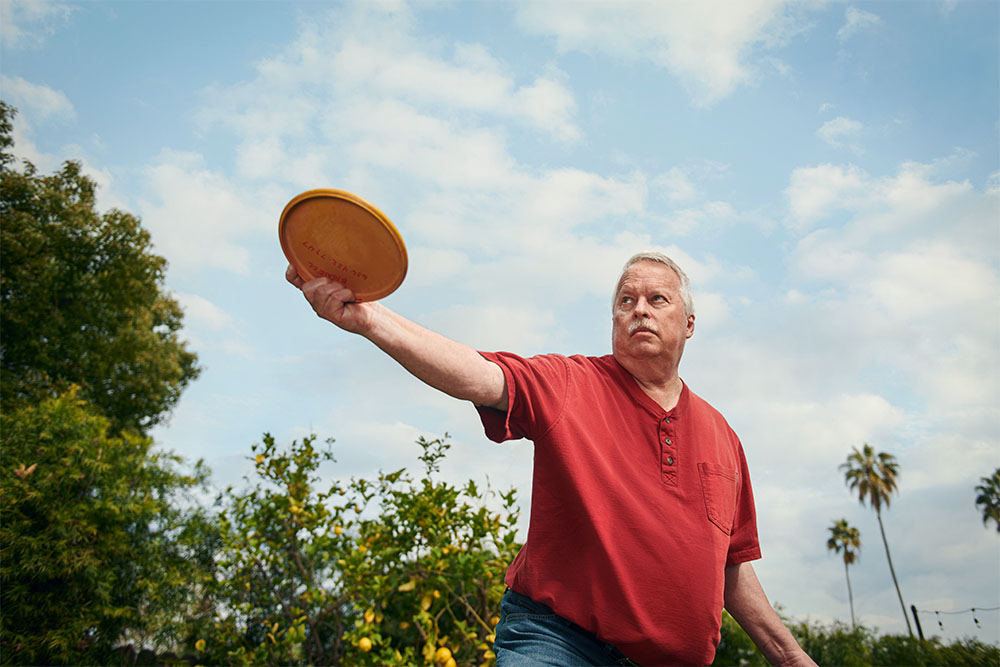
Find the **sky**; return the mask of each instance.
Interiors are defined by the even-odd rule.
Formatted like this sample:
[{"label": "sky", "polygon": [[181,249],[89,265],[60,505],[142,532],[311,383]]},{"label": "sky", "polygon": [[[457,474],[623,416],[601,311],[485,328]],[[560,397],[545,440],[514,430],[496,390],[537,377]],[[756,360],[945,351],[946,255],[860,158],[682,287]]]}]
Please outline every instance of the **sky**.
[{"label": "sky", "polygon": [[158,446],[211,466],[215,490],[242,486],[251,446],[269,432],[284,444],[311,434],[335,439],[330,479],[419,467],[416,438],[449,435],[452,446],[441,476],[460,485],[469,478],[519,490],[524,521],[529,513],[532,444],[488,442],[472,407],[428,389],[367,342],[319,319],[283,276],[287,264],[277,238],[279,214],[291,198],[314,187],[346,189],[372,202],[392,220],[407,244],[407,279],[382,303],[406,317],[480,350],[599,355],[610,353],[610,296],[623,262],[636,251],[660,250],[677,260],[692,279],[697,325],[680,367],[686,384],[722,412],[743,441],[755,491],[763,559],[754,565],[772,602],[794,620],[850,622],[843,561],[826,547],[830,524],[844,517],[862,533],[860,560],[849,570],[858,620],[885,633],[906,632],[875,517],[847,488],[838,465],[865,442],[898,458],[899,488],[883,518],[905,604],[917,606],[925,634],[1000,643],[1000,594],[1000,534],[982,524],[973,489],[1000,464],[1000,3],[983,1],[839,2],[811,1],[591,2],[48,2],[3,0],[0,4],[0,97],[16,107],[15,152],[46,174],[75,159],[99,185],[99,209],[120,208],[139,216],[168,265],[166,287],[185,309],[184,336],[204,369],[154,436]]}]

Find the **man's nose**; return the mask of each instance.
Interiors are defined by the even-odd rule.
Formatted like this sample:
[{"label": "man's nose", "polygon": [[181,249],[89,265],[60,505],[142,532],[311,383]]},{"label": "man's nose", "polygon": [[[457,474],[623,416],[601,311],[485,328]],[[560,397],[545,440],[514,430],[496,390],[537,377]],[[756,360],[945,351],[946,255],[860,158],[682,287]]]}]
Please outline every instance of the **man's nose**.
[{"label": "man's nose", "polygon": [[636,318],[641,319],[649,316],[649,301],[644,297],[637,297],[636,306],[633,312],[633,314]]}]

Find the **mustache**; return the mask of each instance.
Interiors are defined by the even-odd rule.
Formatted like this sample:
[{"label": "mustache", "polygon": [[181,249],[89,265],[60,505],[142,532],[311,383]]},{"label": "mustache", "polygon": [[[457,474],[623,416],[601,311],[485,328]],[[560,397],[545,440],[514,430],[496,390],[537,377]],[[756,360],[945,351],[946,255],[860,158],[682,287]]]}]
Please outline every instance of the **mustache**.
[{"label": "mustache", "polygon": [[640,328],[645,329],[654,333],[659,333],[659,330],[656,324],[649,319],[632,320],[628,326],[628,333],[632,334]]}]

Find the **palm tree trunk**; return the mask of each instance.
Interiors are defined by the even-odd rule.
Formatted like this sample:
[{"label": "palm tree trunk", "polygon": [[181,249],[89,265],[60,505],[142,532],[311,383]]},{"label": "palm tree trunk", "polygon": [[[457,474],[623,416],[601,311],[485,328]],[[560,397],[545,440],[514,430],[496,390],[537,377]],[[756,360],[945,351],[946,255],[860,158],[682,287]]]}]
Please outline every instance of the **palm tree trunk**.
[{"label": "palm tree trunk", "polygon": [[913,634],[909,618],[905,607],[892,562],[881,516],[880,510],[876,507],[877,516],[891,574],[897,593],[908,631],[910,637],[912,638]]},{"label": "palm tree trunk", "polygon": [[852,622],[852,629],[856,629],[856,623],[854,610],[853,603],[853,596],[849,577],[848,564],[846,558],[844,562],[845,566],[845,575],[847,580],[847,584],[849,596],[849,600]]}]

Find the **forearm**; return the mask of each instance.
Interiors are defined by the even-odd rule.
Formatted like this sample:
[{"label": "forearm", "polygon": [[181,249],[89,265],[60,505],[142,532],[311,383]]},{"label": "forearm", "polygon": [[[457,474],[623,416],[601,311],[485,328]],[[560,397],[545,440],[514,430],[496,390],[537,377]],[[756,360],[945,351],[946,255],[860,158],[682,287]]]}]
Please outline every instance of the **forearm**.
[{"label": "forearm", "polygon": [[752,566],[749,562],[725,568],[725,607],[761,651],[771,665],[811,665],[815,664],[801,648],[768,601]]},{"label": "forearm", "polygon": [[378,302],[357,302],[354,293],[343,285],[327,278],[319,278],[306,282],[298,273],[294,266],[289,265],[285,273],[286,280],[300,290],[318,316],[345,330],[366,337],[388,354],[423,382],[454,397],[485,406],[506,410],[507,396],[505,377],[499,366],[488,361],[470,347],[439,335],[396,314]]},{"label": "forearm", "polygon": [[371,328],[362,334],[399,363],[409,372],[428,385],[459,399],[471,401],[476,404],[506,410],[507,396],[504,374],[500,367],[488,361],[470,346],[447,338],[415,323],[379,304]]}]

